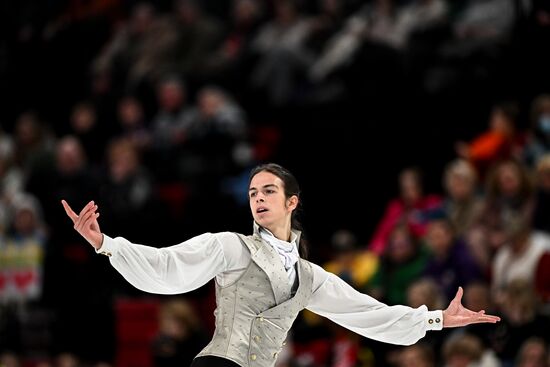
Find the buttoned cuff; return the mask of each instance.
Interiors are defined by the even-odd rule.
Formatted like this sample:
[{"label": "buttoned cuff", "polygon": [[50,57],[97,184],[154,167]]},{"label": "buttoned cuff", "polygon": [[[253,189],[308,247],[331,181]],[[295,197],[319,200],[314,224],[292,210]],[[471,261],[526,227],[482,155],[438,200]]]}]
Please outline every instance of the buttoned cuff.
[{"label": "buttoned cuff", "polygon": [[96,249],[96,253],[104,255],[110,257],[115,253],[117,245],[116,241],[110,237],[104,234],[103,235],[103,241],[102,246],[98,249]]},{"label": "buttoned cuff", "polygon": [[443,315],[441,310],[438,310],[434,311],[428,311],[426,317],[426,330],[441,330],[443,327]]}]

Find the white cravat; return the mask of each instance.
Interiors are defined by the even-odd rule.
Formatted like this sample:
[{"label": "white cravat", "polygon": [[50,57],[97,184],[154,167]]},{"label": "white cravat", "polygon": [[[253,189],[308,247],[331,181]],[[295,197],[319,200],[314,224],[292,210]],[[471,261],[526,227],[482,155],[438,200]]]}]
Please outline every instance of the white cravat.
[{"label": "white cravat", "polygon": [[276,250],[279,255],[288,276],[290,284],[294,284],[295,279],[296,275],[295,265],[299,258],[299,255],[296,243],[297,235],[291,232],[291,241],[289,242],[281,240],[277,238],[268,230],[264,228],[260,228],[260,234],[263,240],[267,242]]}]

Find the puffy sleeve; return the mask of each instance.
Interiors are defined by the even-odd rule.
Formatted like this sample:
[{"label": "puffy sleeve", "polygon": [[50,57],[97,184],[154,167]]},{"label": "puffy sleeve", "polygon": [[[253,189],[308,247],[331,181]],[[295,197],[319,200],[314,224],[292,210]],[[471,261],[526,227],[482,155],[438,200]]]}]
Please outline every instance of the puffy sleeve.
[{"label": "puffy sleeve", "polygon": [[443,326],[442,310],[428,311],[426,306],[415,308],[401,305],[389,306],[376,300],[368,295],[358,292],[343,280],[335,275],[326,271],[317,265],[312,264],[314,273],[313,293],[306,308],[315,313],[325,317],[342,326],[363,336],[380,341],[393,344],[408,345],[413,344],[423,337],[428,330],[441,330]]},{"label": "puffy sleeve", "polygon": [[[230,249],[236,246],[240,247],[236,235],[229,233],[206,233],[170,247],[156,248],[132,243],[126,239],[121,237],[112,238],[104,234],[103,244],[97,252],[104,255],[108,256],[113,267],[130,283],[137,288],[146,292],[162,294],[174,294],[188,292],[200,287],[219,274],[228,269],[228,263],[224,249]],[[228,244],[223,241],[236,242]],[[230,259],[232,254],[228,254]]]}]

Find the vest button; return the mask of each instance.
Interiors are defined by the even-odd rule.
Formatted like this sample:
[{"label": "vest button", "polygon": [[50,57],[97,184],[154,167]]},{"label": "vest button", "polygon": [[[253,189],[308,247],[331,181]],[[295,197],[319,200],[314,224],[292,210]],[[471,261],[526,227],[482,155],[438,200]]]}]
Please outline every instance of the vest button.
[{"label": "vest button", "polygon": [[255,337],[254,335],[254,340],[258,342],[261,340],[261,337],[256,335]]},{"label": "vest button", "polygon": [[253,353],[250,357],[250,359],[254,361],[255,359],[256,361],[257,356],[254,354]]},{"label": "vest button", "polygon": [[263,316],[260,316],[259,319],[259,321],[263,322],[264,320]]}]

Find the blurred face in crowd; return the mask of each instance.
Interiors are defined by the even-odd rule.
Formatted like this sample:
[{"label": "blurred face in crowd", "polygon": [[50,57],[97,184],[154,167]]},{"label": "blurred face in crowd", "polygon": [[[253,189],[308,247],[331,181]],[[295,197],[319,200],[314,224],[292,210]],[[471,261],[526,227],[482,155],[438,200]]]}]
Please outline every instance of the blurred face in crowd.
[{"label": "blurred face in crowd", "polygon": [[489,310],[493,307],[491,306],[490,291],[487,285],[481,284],[474,284],[476,283],[468,285],[465,289],[464,294],[464,306],[472,311],[477,312],[483,310]]},{"label": "blurred face in crowd", "polygon": [[472,196],[473,190],[473,186],[470,180],[462,176],[456,175],[452,175],[449,179],[447,189],[448,187],[448,192],[451,198],[455,200],[460,201],[467,199]]},{"label": "blurred face in crowd", "polygon": [[33,115],[29,113],[25,113],[20,116],[16,124],[15,129],[16,140],[18,144],[25,145],[31,145],[37,142],[39,138],[39,128],[38,123]]},{"label": "blurred face in crowd", "polygon": [[252,0],[238,0],[234,2],[233,12],[233,16],[235,20],[235,23],[240,24],[249,24],[253,22],[257,18],[258,14],[258,6],[256,2]]},{"label": "blurred face in crowd", "polygon": [[426,241],[430,249],[436,257],[445,257],[448,255],[451,248],[453,244],[453,234],[451,229],[449,225],[446,221],[442,220],[434,220],[429,223],[428,229],[426,237]]},{"label": "blurred face in crowd", "polygon": [[192,24],[198,19],[199,15],[199,10],[196,5],[192,1],[186,0],[180,0],[177,5],[177,13],[181,21],[185,24]]},{"label": "blurred face in crowd", "polygon": [[415,282],[407,289],[407,305],[414,308],[417,308],[425,304],[429,309],[436,309],[440,307],[439,302],[439,291],[437,286],[432,280],[426,279],[422,279]]},{"label": "blurred face in crowd", "polygon": [[413,256],[414,252],[414,244],[412,241],[410,234],[406,228],[407,227],[397,227],[392,233],[390,237],[390,242],[388,246],[388,255],[392,262],[397,263],[402,263],[409,259]]},{"label": "blurred face in crowd", "polygon": [[119,120],[124,127],[131,128],[139,126],[143,121],[143,109],[141,105],[137,99],[130,97],[122,99],[119,103],[118,108],[118,114]]},{"label": "blurred face in crowd", "polygon": [[323,13],[327,14],[331,14],[337,15],[340,11],[341,6],[341,2],[337,0],[320,0],[320,9],[321,7]]},{"label": "blurred face in crowd", "polygon": [[162,109],[168,112],[177,112],[183,105],[185,101],[185,92],[182,85],[175,81],[168,81],[161,84],[159,91],[159,102]]},{"label": "blurred face in crowd", "polygon": [[160,311],[160,333],[173,339],[184,340],[192,337],[194,332],[200,327],[200,321],[191,305],[185,301],[181,300],[167,301],[162,307]]},{"label": "blurred face in crowd", "polygon": [[296,11],[295,6],[291,1],[282,0],[275,3],[275,11],[278,22],[285,24],[289,23],[293,21],[296,15]]},{"label": "blurred face in crowd", "polygon": [[511,163],[504,163],[499,166],[497,176],[498,184],[501,194],[508,197],[512,197],[516,195],[520,192],[521,187],[521,174],[518,168],[515,164]]},{"label": "blurred face in crowd", "polygon": [[447,171],[445,179],[445,185],[447,192],[452,199],[458,201],[458,202],[466,200],[472,197],[475,192],[476,178],[476,174],[473,168],[466,162],[459,162]]},{"label": "blurred face in crowd", "polygon": [[418,346],[411,346],[404,348],[400,354],[399,362],[399,367],[433,367],[434,364],[422,349],[422,347]]},{"label": "blurred face in crowd", "polygon": [[497,108],[493,110],[490,120],[490,126],[492,130],[496,131],[505,135],[511,134],[513,129],[513,123],[505,113],[501,110]]},{"label": "blurred face in crowd", "polygon": [[548,367],[547,361],[548,355],[546,346],[543,340],[539,339],[532,339],[525,342],[521,348],[518,359],[517,367]]},{"label": "blurred face in crowd", "polygon": [[139,166],[139,161],[136,152],[130,144],[126,143],[119,143],[111,147],[109,154],[109,168],[112,179],[116,182],[121,182],[134,174],[137,170]]},{"label": "blurred face in crowd", "polygon": [[68,353],[61,353],[56,359],[56,367],[78,367],[80,364],[76,356],[72,354]]},{"label": "blurred face in crowd", "polygon": [[96,122],[96,114],[95,110],[91,105],[87,104],[78,104],[73,110],[71,117],[71,124],[75,132],[84,133],[90,130],[95,126]]},{"label": "blurred face in crowd", "polygon": [[447,339],[444,344],[443,349],[444,361],[444,365],[448,367],[469,367],[476,364],[482,356],[483,352],[483,346],[481,341],[478,337],[468,334],[461,335],[458,335]]},{"label": "blurred face in crowd", "polygon": [[185,339],[190,333],[186,324],[173,315],[166,314],[162,316],[160,322],[160,326],[162,333],[173,338],[178,339]]},{"label": "blurred face in crowd", "polygon": [[205,89],[200,93],[198,101],[198,106],[200,110],[202,115],[206,117],[212,117],[216,115],[216,114],[225,102],[225,98],[222,92],[212,89]]},{"label": "blurred face in crowd", "polygon": [[70,175],[81,171],[85,164],[84,152],[80,144],[76,139],[72,138],[65,138],[59,142],[57,147],[56,154],[56,162],[57,168],[59,172],[66,175]]},{"label": "blurred face in crowd", "polygon": [[36,220],[34,212],[28,208],[21,208],[23,209],[17,210],[14,221],[14,226],[17,233],[23,235],[31,235],[34,231],[36,227]]},{"label": "blurred face in crowd", "polygon": [[399,183],[401,195],[406,204],[411,205],[418,201],[421,197],[422,193],[418,175],[414,171],[410,170],[405,170],[400,176]]},{"label": "blurred face in crowd", "polygon": [[280,228],[290,227],[292,213],[296,208],[298,204],[298,197],[295,195],[287,198],[285,194],[284,182],[277,176],[267,171],[261,171],[251,179],[249,189],[249,202],[253,218],[259,225],[273,232],[273,229]]},{"label": "blurred face in crowd", "polygon": [[154,11],[150,4],[144,3],[139,3],[133,11],[131,19],[131,29],[134,34],[142,34],[146,32],[150,28],[153,23],[154,19]]},{"label": "blurred face in crowd", "polygon": [[510,323],[514,325],[523,325],[533,320],[536,314],[536,300],[533,289],[524,281],[517,281],[509,284],[505,290],[502,307],[502,311]]}]

